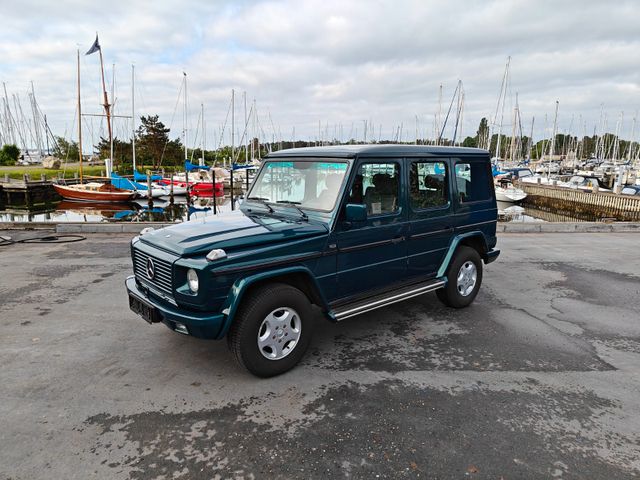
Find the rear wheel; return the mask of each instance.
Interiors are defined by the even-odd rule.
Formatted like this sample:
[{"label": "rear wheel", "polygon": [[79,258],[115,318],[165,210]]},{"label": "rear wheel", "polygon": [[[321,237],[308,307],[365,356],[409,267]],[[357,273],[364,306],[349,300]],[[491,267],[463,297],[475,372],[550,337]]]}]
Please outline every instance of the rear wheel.
[{"label": "rear wheel", "polygon": [[435,292],[441,302],[448,306],[455,308],[462,308],[471,304],[475,298],[481,285],[482,279],[482,261],[480,256],[476,250],[467,246],[461,246],[457,250],[450,264],[446,274],[447,280],[447,286]]},{"label": "rear wheel", "polygon": [[262,286],[250,292],[238,312],[228,335],[228,344],[238,362],[256,376],[269,377],[281,374],[293,368],[303,356],[310,343],[313,331],[313,311],[306,295],[299,290],[287,284],[276,283]]}]

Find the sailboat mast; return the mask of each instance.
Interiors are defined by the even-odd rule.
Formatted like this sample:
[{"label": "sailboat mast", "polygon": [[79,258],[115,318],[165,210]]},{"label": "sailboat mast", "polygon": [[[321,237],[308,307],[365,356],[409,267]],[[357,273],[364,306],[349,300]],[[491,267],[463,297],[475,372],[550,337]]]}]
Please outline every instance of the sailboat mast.
[{"label": "sailboat mast", "polygon": [[98,50],[100,58],[101,72],[101,76],[103,89],[104,107],[107,120],[107,125],[110,145],[112,141],[113,136],[112,134],[111,117],[110,106],[108,99],[105,80],[103,60],[102,48],[99,48]]},{"label": "sailboat mast", "polygon": [[83,168],[82,145],[82,135],[81,122],[82,116],[81,112],[80,87],[80,63],[79,48],[77,51],[77,97],[78,119],[78,138],[79,160],[79,168],[80,182],[83,183]]},{"label": "sailboat mast", "polygon": [[183,72],[184,78],[184,95],[183,104],[183,121],[184,141],[184,145],[185,165],[188,160],[187,146],[188,142],[187,131],[187,76],[186,72]]},{"label": "sailboat mast", "polygon": [[231,140],[231,163],[230,168],[233,173],[233,163],[235,156],[235,91],[236,90],[232,89],[232,98],[231,102],[232,106],[232,117]]},{"label": "sailboat mast", "polygon": [[636,126],[637,114],[636,112],[636,116],[633,117],[631,133],[628,150],[627,163],[631,164],[632,157],[632,153]]},{"label": "sailboat mast", "polygon": [[533,136],[535,120],[535,116],[533,116],[532,119],[531,128],[531,132],[529,140],[527,157],[527,161],[531,160],[532,149],[533,143]]},{"label": "sailboat mast", "polygon": [[133,171],[135,175],[136,169],[136,158],[135,139],[136,135],[135,120],[136,119],[135,114],[135,80],[134,71],[135,67],[132,63],[132,97],[131,103],[132,101],[132,161]]},{"label": "sailboat mast", "polygon": [[200,165],[204,167],[204,151],[206,139],[205,121],[204,118],[204,106],[201,102],[201,108],[202,128],[203,132],[201,142],[201,158]]},{"label": "sailboat mast", "polygon": [[[113,136],[110,129],[110,152],[109,171],[107,172],[108,176],[111,176],[112,170],[114,166],[114,149]],[[112,66],[112,83],[111,85],[112,101],[115,97],[115,62]]]},{"label": "sailboat mast", "polygon": [[550,171],[552,158],[554,154],[555,147],[555,143],[557,131],[557,122],[559,102],[560,101],[556,100],[556,104],[554,120],[551,143],[550,145],[549,160],[547,172],[547,178],[549,178]]},{"label": "sailboat mast", "polygon": [[245,127],[244,131],[245,131],[244,135],[245,139],[244,143],[245,149],[245,164],[248,164],[248,142],[247,127],[248,123],[247,114],[247,110],[246,91],[243,91],[244,113],[244,123]]}]

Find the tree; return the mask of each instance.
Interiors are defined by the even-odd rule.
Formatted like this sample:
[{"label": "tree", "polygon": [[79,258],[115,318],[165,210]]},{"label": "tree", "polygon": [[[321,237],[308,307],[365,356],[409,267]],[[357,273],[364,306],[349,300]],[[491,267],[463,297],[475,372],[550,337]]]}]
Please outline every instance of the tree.
[{"label": "tree", "polygon": [[476,141],[476,145],[480,148],[485,149],[489,149],[489,129],[488,122],[487,118],[483,117],[480,122],[477,133]]},{"label": "tree", "polygon": [[[113,141],[113,168],[122,173],[129,171],[132,164],[132,151],[131,142],[128,142],[120,140],[116,137]],[[98,155],[100,159],[110,158],[111,152],[111,146],[108,139],[101,137],[99,144],[94,146],[94,153]]]},{"label": "tree", "polygon": [[467,136],[464,140],[462,144],[463,147],[470,147],[474,148],[478,146],[477,143],[477,137],[473,137]]},{"label": "tree", "polygon": [[0,165],[14,165],[18,159],[20,152],[19,148],[15,145],[11,144],[5,144],[0,151]]},{"label": "tree", "polygon": [[79,161],[78,143],[72,140],[68,141],[62,137],[56,137],[55,145],[53,149],[54,156],[66,161],[75,162]]},{"label": "tree", "polygon": [[169,164],[176,164],[181,158],[175,158],[177,149],[179,152],[180,141],[177,139],[170,143],[174,145],[169,145],[169,135],[170,129],[166,127],[159,119],[158,115],[152,116],[141,116],[141,124],[137,131],[138,142],[136,146],[137,150],[137,155],[143,163],[152,164],[154,169],[158,169],[163,161]]}]

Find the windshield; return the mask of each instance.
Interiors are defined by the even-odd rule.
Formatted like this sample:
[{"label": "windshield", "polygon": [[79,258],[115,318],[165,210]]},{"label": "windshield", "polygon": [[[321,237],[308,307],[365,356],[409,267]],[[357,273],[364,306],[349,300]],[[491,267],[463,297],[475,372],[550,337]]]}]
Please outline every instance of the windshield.
[{"label": "windshield", "polygon": [[300,208],[305,208],[313,210],[330,211],[334,208],[347,171],[347,163],[333,160],[293,160],[267,160],[253,184],[248,195],[249,200],[253,199],[271,203],[292,204]]}]

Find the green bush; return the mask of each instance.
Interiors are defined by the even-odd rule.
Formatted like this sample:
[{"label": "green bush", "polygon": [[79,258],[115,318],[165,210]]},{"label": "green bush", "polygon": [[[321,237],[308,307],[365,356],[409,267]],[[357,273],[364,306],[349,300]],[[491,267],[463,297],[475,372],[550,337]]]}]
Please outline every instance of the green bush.
[{"label": "green bush", "polygon": [[14,165],[17,161],[20,154],[19,148],[15,145],[9,144],[5,144],[0,151],[0,165],[6,166],[7,165]]}]

